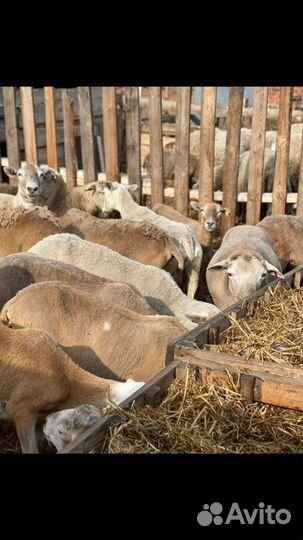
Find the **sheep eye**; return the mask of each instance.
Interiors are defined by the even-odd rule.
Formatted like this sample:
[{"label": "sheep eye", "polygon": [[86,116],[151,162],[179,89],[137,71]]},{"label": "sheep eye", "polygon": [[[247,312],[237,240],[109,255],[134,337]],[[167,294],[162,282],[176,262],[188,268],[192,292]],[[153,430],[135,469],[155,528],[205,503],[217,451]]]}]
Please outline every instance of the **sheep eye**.
[{"label": "sheep eye", "polygon": [[22,173],[20,172],[19,171],[18,176],[22,176]]},{"label": "sheep eye", "polygon": [[267,274],[267,272],[263,272],[262,274],[262,278],[264,278]]},{"label": "sheep eye", "polygon": [[63,431],[60,429],[58,429],[58,433],[61,435],[63,435]]},{"label": "sheep eye", "polygon": [[231,272],[227,272],[228,277],[232,277],[232,273]]}]

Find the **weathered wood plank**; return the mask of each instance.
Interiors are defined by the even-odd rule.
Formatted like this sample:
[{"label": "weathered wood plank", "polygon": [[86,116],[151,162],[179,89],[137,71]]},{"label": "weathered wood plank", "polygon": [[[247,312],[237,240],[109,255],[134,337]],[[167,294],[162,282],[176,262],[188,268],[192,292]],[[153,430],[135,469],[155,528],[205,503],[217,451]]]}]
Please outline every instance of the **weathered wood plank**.
[{"label": "weathered wood plank", "polygon": [[227,120],[227,125],[226,146],[224,163],[223,184],[223,207],[230,211],[230,215],[223,217],[222,224],[222,237],[227,230],[235,225],[236,206],[237,198],[237,185],[239,165],[239,159],[241,132],[242,112],[242,108],[244,91],[244,87],[231,87],[229,95],[229,104]]},{"label": "weathered wood plank", "polygon": [[62,92],[62,98],[64,125],[64,145],[65,159],[66,177],[66,181],[68,189],[71,189],[77,185],[77,165],[76,150],[74,132],[74,114],[73,99],[71,96],[70,90],[64,89]]},{"label": "weathered wood plank", "polygon": [[303,217],[303,130],[302,133],[301,153],[300,164],[300,170],[299,174],[298,191],[297,204],[296,215],[299,217]]},{"label": "weathered wood plank", "polygon": [[138,188],[134,195],[138,203],[142,204],[142,189],[141,166],[141,155],[140,146],[141,142],[140,127],[140,112],[138,87],[126,87],[125,92],[125,106],[126,112],[125,116],[126,126],[126,142],[127,164],[128,176],[130,184],[137,184]]},{"label": "weathered wood plank", "polygon": [[56,131],[55,101],[54,91],[54,87],[44,87],[45,97],[45,112],[46,130],[47,152],[47,157],[48,165],[53,168],[57,170],[58,168],[57,142]]},{"label": "weathered wood plank", "polygon": [[120,181],[119,171],[118,148],[117,122],[116,103],[116,94],[115,87],[102,87],[103,126],[104,144],[106,175],[107,181]]},{"label": "weathered wood plank", "polygon": [[162,124],[161,91],[161,87],[149,87],[149,116],[150,138],[150,154],[151,176],[151,202],[152,206],[158,203],[163,203],[164,201],[163,163],[162,129]]},{"label": "weathered wood plank", "polygon": [[92,105],[90,87],[79,87],[78,90],[80,119],[81,143],[81,148],[83,165],[84,179],[84,184],[97,180],[97,174],[95,161],[94,142],[93,116],[92,113]]},{"label": "weathered wood plank", "polygon": [[[203,87],[201,114],[201,145],[200,158],[199,191],[199,203],[203,206],[204,204],[213,200],[214,167],[215,135],[216,107],[217,87]],[[200,214],[199,218],[201,221],[202,217]]]},{"label": "weathered wood plank", "polygon": [[23,129],[24,136],[25,150],[25,154],[27,163],[32,164],[38,164],[37,146],[36,142],[35,119],[34,110],[33,93],[31,87],[21,87],[20,91],[22,107]]},{"label": "weathered wood plank", "polygon": [[273,192],[272,215],[284,214],[285,208],[287,189],[288,168],[291,124],[292,101],[293,87],[281,87],[280,94],[279,118],[276,145],[276,152],[275,169],[273,187]]},{"label": "weathered wood plank", "polygon": [[175,206],[178,211],[187,216],[189,207],[189,163],[190,141],[190,114],[191,92],[191,87],[177,87],[177,101],[176,124],[176,157],[174,177],[175,191]]},{"label": "weathered wood plank", "polygon": [[[8,162],[10,167],[16,168],[20,168],[20,153],[19,138],[17,118],[16,99],[16,92],[15,87],[3,87],[4,114],[5,116],[5,127],[7,150]],[[15,185],[18,185],[17,177],[14,181]],[[14,183],[11,180],[10,178],[10,183]]]},{"label": "weathered wood plank", "polygon": [[262,195],[263,189],[263,172],[264,160],[265,138],[267,103],[268,87],[256,87],[254,95],[254,104],[252,122],[251,138],[248,185],[248,193],[246,219],[246,224],[255,225],[260,220]]}]

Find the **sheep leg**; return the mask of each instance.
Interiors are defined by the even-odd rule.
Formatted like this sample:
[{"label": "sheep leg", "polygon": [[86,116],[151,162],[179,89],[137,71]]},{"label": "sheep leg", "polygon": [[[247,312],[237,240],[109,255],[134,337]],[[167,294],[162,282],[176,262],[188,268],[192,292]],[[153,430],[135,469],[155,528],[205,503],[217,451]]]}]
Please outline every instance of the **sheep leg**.
[{"label": "sheep leg", "polygon": [[7,408],[8,413],[12,418],[15,424],[16,429],[19,440],[21,445],[22,453],[30,453],[34,454],[39,452],[36,439],[36,433],[35,426],[36,428],[37,415],[27,410],[20,406],[16,407],[12,403],[8,403]]},{"label": "sheep leg", "polygon": [[187,273],[189,279],[188,286],[187,296],[192,299],[194,299],[196,291],[197,291],[199,283],[199,278],[200,270],[198,273],[195,268],[191,268],[187,270],[186,271],[186,275]]}]

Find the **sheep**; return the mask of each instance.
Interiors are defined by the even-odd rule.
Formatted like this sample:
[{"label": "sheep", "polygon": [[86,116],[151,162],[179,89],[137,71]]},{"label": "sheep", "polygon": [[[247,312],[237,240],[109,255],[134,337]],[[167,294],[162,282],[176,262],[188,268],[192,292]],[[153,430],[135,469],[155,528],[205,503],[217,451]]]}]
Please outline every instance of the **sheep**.
[{"label": "sheep", "polygon": [[55,217],[44,207],[37,207],[27,210],[21,207],[9,208],[5,209],[0,212],[0,257],[21,251],[26,251],[37,242],[47,236],[60,233],[61,229]]},{"label": "sheep", "polygon": [[177,263],[177,267],[182,271],[184,266],[184,257],[166,232],[149,222],[138,223],[124,219],[119,220],[103,219],[99,219],[86,213],[81,210],[75,209],[71,209],[57,218],[64,232],[75,234],[86,240],[105,246],[119,253],[124,256],[141,263],[164,268],[173,256]]},{"label": "sheep", "polygon": [[4,167],[4,171],[9,177],[14,179],[18,176],[19,183],[17,193],[16,195],[0,194],[0,208],[15,208],[20,206],[27,209],[32,208],[39,204],[41,192],[41,183],[43,179],[43,171],[37,166],[24,163],[18,170],[14,168]]},{"label": "sheep", "polygon": [[1,183],[0,186],[0,193],[14,195],[16,195],[18,190],[18,187],[14,185],[11,185],[7,183]]},{"label": "sheep", "polygon": [[190,228],[182,223],[177,223],[158,215],[150,209],[139,205],[131,198],[130,191],[137,190],[137,185],[131,185],[125,186],[116,182],[104,182],[104,198],[102,207],[102,211],[117,210],[120,212],[122,219],[128,219],[141,222],[146,221],[150,222],[166,231],[181,252],[185,257],[184,272],[189,279],[187,295],[193,299],[198,286],[203,253],[197,238]]},{"label": "sheep", "polygon": [[[164,148],[163,153],[163,180],[169,180],[174,179],[175,174],[176,152],[176,148]],[[199,177],[200,160],[194,155],[190,154],[189,157],[189,169],[188,174],[190,180],[197,180]],[[144,169],[146,169],[148,177],[151,178],[151,164],[150,153],[145,158],[143,165]]]},{"label": "sheep", "polygon": [[72,234],[65,233],[58,235],[53,235],[44,239],[28,250],[38,255],[72,264],[96,275],[134,285],[146,299],[153,309],[158,313],[165,315],[174,315],[187,330],[195,327],[197,322],[201,322],[218,313],[218,308],[210,304],[189,299],[179,288],[170,275],[162,269],[138,263],[120,255],[108,248],[83,240]]},{"label": "sheep", "polygon": [[41,195],[45,204],[49,210],[53,212],[58,216],[66,212],[69,207],[66,200],[67,194],[67,188],[63,178],[61,174],[56,170],[45,165],[40,165],[40,169],[42,173]]},{"label": "sheep", "polygon": [[[35,431],[35,427],[39,417],[45,417],[46,414],[87,404],[93,405],[100,409],[107,405],[109,401],[120,401],[122,395],[124,400],[129,387],[131,395],[134,391],[134,381],[119,382],[100,378],[87,372],[76,365],[45,331],[36,329],[12,329],[0,323],[0,399],[6,402],[6,413],[14,422],[23,453],[38,453],[38,448]],[[137,389],[143,385],[143,381],[137,381]]]},{"label": "sheep", "polygon": [[116,211],[104,213],[100,210],[98,202],[99,202],[99,194],[103,192],[102,183],[98,181],[87,184],[83,186],[79,186],[72,188],[69,192],[67,196],[67,204],[72,208],[76,208],[80,210],[84,211],[94,216],[101,218],[120,218],[120,214]]},{"label": "sheep", "polygon": [[220,231],[222,215],[224,214],[228,215],[228,210],[224,208],[219,204],[214,202],[207,203],[201,207],[198,202],[191,201],[191,207],[196,211],[201,213],[202,218],[202,222],[186,217],[186,216],[167,205],[159,203],[153,206],[152,210],[156,213],[174,221],[186,224],[190,227],[198,239],[203,250],[203,255],[205,255],[204,250],[205,249],[212,244],[214,235]]},{"label": "sheep", "polygon": [[[227,131],[215,127],[215,147],[214,166],[217,167],[224,164],[226,143],[226,137]],[[190,134],[190,153],[200,160],[201,150],[200,131],[195,131]],[[250,140],[251,130],[247,128],[242,128],[241,131],[240,150],[240,154],[244,152],[250,148]]]},{"label": "sheep", "polygon": [[151,307],[145,299],[139,292],[136,287],[128,284],[103,278],[85,271],[71,264],[40,257],[32,253],[17,253],[0,259],[0,310],[7,301],[15,296],[18,291],[34,283],[46,281],[59,281],[64,284],[72,287],[95,295],[102,298],[106,301],[131,310],[135,311],[144,315],[153,315],[156,313]]},{"label": "sheep", "polygon": [[212,258],[207,268],[206,275],[206,279],[209,291],[212,296],[214,302],[220,309],[224,309],[236,302],[250,295],[273,277],[283,277],[282,273],[282,268],[278,258],[274,251],[267,233],[259,227],[246,225],[239,225],[228,230],[223,239],[221,246]]},{"label": "sheep", "polygon": [[258,223],[257,226],[265,230],[270,239],[274,250],[280,261],[283,271],[288,267],[293,268],[299,265],[303,264],[303,218],[287,215],[278,215],[276,216],[268,216]]},{"label": "sheep", "polygon": [[44,282],[31,285],[23,289],[4,305],[1,312],[1,320],[13,328],[34,328],[46,331],[70,357],[80,367],[97,376],[109,379],[119,380],[132,379],[140,381],[147,381],[165,367],[167,347],[171,341],[185,334],[186,330],[174,317],[159,315],[145,316],[106,301],[102,298],[73,288],[58,282]]}]

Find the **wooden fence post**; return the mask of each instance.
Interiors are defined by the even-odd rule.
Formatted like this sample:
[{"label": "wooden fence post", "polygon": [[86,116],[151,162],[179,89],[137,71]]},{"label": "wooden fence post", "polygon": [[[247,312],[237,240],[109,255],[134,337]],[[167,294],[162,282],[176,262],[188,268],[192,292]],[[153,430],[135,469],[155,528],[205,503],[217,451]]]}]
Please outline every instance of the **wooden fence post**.
[{"label": "wooden fence post", "polygon": [[301,152],[300,167],[298,187],[297,205],[296,214],[299,217],[303,217],[303,131],[302,134]]},{"label": "wooden fence post", "polygon": [[272,195],[273,199],[272,206],[272,215],[284,214],[285,210],[286,197],[287,193],[288,164],[289,160],[290,133],[291,125],[292,101],[293,87],[281,87],[280,94],[280,98],[279,115],[276,148],[275,170]]},{"label": "wooden fence post", "polygon": [[[215,153],[215,133],[216,111],[216,105],[217,87],[203,87],[202,95],[201,118],[201,150],[200,155],[201,161],[200,165],[199,186],[199,203],[203,206],[204,204],[213,200],[214,161]],[[200,215],[200,220],[202,219],[202,215]]]},{"label": "wooden fence post", "polygon": [[191,87],[178,87],[177,90],[176,126],[176,156],[174,180],[175,192],[175,205],[177,210],[187,216],[188,215],[189,199],[189,163],[190,141],[190,116],[191,94]]},{"label": "wooden fence post", "polygon": [[229,95],[229,103],[227,119],[227,129],[223,179],[223,207],[230,211],[230,215],[223,217],[222,224],[222,236],[227,230],[235,225],[235,220],[237,197],[237,191],[239,163],[239,158],[241,134],[242,114],[242,107],[244,91],[244,87],[231,87]]},{"label": "wooden fence post", "polygon": [[137,184],[138,190],[134,194],[138,203],[142,204],[142,190],[141,169],[140,140],[140,117],[139,94],[138,87],[126,87],[125,91],[126,139],[127,162],[128,180],[129,184]]},{"label": "wooden fence post", "polygon": [[26,160],[28,164],[38,164],[38,159],[36,139],[35,120],[34,111],[33,92],[31,87],[20,87],[20,91],[22,108],[22,118]]},{"label": "wooden fence post", "polygon": [[80,126],[81,140],[81,147],[83,167],[84,184],[96,181],[97,180],[97,176],[95,160],[94,143],[94,130],[93,125],[92,104],[90,87],[78,87],[79,107]]},{"label": "wooden fence post", "polygon": [[151,202],[152,206],[157,203],[163,203],[164,199],[163,161],[162,125],[162,110],[161,87],[149,87],[149,117],[150,139],[150,154],[151,176]]},{"label": "wooden fence post", "polygon": [[251,139],[248,184],[247,209],[246,216],[246,223],[250,225],[255,225],[260,219],[263,184],[263,174],[264,158],[267,103],[268,87],[256,87],[254,94],[254,103],[252,120]]},{"label": "wooden fence post", "polygon": [[64,127],[64,147],[65,157],[66,177],[66,181],[68,189],[71,189],[77,185],[77,177],[76,154],[76,150],[74,132],[74,114],[73,99],[72,101],[70,90],[64,88],[62,91],[63,121]]},{"label": "wooden fence post", "polygon": [[58,168],[57,144],[56,131],[55,101],[54,91],[54,87],[44,87],[45,99],[45,106],[46,128],[47,157],[47,161],[49,166],[57,170]]},{"label": "wooden fence post", "polygon": [[[16,92],[15,87],[3,87],[4,114],[5,116],[5,127],[7,150],[8,162],[9,166],[18,169],[20,166],[20,154],[19,139],[17,118],[16,97]],[[10,184],[18,185],[18,180],[16,176],[14,180],[10,179]]]},{"label": "wooden fence post", "polygon": [[118,148],[117,125],[116,96],[115,87],[103,87],[102,92],[103,126],[104,146],[106,175],[107,181],[120,181],[119,170]]}]

